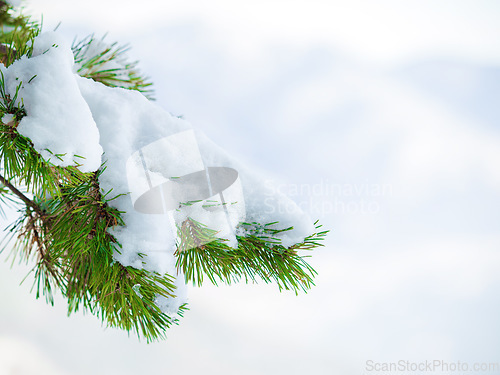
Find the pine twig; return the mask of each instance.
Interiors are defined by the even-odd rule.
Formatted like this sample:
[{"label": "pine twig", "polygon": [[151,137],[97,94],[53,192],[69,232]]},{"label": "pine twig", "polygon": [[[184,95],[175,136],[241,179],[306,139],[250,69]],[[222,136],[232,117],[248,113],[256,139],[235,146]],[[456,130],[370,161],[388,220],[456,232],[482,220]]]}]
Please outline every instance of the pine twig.
[{"label": "pine twig", "polygon": [[30,207],[36,212],[40,215],[43,216],[43,212],[38,205],[37,205],[31,200],[27,197],[14,186],[6,179],[1,175],[0,176],[0,182],[10,190],[28,206]]}]

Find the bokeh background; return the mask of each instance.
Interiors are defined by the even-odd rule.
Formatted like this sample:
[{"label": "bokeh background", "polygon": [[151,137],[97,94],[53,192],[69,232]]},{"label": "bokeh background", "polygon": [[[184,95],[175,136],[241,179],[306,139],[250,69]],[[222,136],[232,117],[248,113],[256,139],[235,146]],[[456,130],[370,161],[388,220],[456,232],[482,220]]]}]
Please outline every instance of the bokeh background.
[{"label": "bokeh background", "polygon": [[117,330],[104,329],[94,316],[75,315],[67,317],[63,299],[52,308],[30,294],[30,279],[19,285],[29,268],[4,262],[7,254],[0,254],[0,374],[249,374],[368,374],[367,361],[384,362],[436,360],[500,363],[500,125],[500,2],[493,0],[357,0],[151,1],[66,1],[40,0],[25,3],[30,14],[43,18],[45,31],[62,22],[58,30],[69,37],[108,33],[108,40],[131,44],[130,57],[141,61],[140,67],[155,83],[157,103],[174,115],[182,115],[245,164],[271,178],[315,219],[332,231],[323,247],[309,260],[319,273],[315,288],[307,294],[280,293],[274,285],[247,285],[189,288],[190,308],[180,325],[171,329],[167,341],[148,345]]}]

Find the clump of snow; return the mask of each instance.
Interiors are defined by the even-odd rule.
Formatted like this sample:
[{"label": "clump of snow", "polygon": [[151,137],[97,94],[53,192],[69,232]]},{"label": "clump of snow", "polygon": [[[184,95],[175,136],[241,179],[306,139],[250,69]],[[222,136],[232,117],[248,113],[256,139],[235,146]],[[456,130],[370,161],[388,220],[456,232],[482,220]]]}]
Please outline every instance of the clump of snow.
[{"label": "clump of snow", "polygon": [[70,47],[55,33],[44,33],[35,38],[33,54],[31,58],[24,57],[14,63],[7,69],[1,65],[0,68],[4,76],[6,92],[13,98],[20,86],[16,104],[23,104],[27,114],[20,122],[17,129],[19,133],[31,139],[36,150],[48,161],[58,166],[81,165],[80,169],[85,172],[96,171],[101,163],[102,148],[99,143],[99,133],[89,108],[87,104],[81,95],[72,70],[73,62],[73,56]]},{"label": "clump of snow", "polygon": [[[300,242],[314,231],[312,221],[287,197],[265,187],[260,179],[202,134],[194,131],[186,120],[173,116],[136,91],[109,87],[74,73],[73,58],[70,48],[53,33],[40,35],[35,41],[33,57],[21,59],[8,68],[2,67],[9,94],[14,95],[18,84],[22,82],[18,100],[22,100],[27,112],[17,129],[32,140],[37,150],[46,158],[59,165],[72,165],[77,154],[85,157],[80,168],[86,171],[97,170],[100,166],[102,150],[105,169],[98,179],[102,192],[118,197],[108,203],[123,213],[124,226],[109,229],[121,246],[114,254],[114,258],[123,265],[176,276],[176,298],[157,297],[156,303],[164,312],[175,314],[181,304],[186,302],[186,287],[175,266],[175,254],[178,243],[177,227],[189,218],[199,222],[216,231],[218,237],[225,240],[232,247],[238,247],[237,236],[248,234],[239,224],[243,222],[277,223],[273,228],[295,227],[277,237],[287,246]],[[52,153],[65,154],[59,162]],[[133,290],[140,295],[140,286],[136,285]]]},{"label": "clump of snow", "polygon": [[[100,141],[105,153],[104,158],[106,169],[100,176],[99,183],[104,192],[112,191],[111,196],[125,194],[110,202],[110,204],[123,212],[122,217],[126,226],[113,228],[110,231],[122,246],[113,257],[123,265],[157,272],[161,274],[167,273],[173,275],[177,274],[174,254],[176,247],[176,229],[172,224],[168,215],[158,215],[143,213],[135,210],[129,191],[140,191],[144,179],[140,176],[129,181],[127,173],[127,162],[133,154],[157,140],[187,129],[189,125],[183,120],[174,117],[149,101],[139,92],[116,88],[111,88],[87,78],[77,77],[81,94],[89,106],[100,132]],[[164,301],[163,310],[173,311],[172,304],[177,306],[186,301],[179,301],[179,295],[183,294],[181,288],[185,288],[182,282],[176,291],[177,298]],[[162,159],[161,148],[154,156],[158,159],[155,163],[160,163]],[[154,167],[153,155],[150,155],[149,162]],[[184,166],[189,169],[190,164],[189,159]],[[161,200],[157,200],[157,204],[162,205]]]},{"label": "clump of snow", "polygon": [[140,291],[141,284],[135,284],[132,288],[132,290],[136,293],[139,298],[142,298],[143,296]]},{"label": "clump of snow", "polygon": [[[239,162],[211,140],[204,134],[198,131],[197,138],[200,151],[205,157],[205,163],[210,166],[220,166],[231,167],[238,171],[245,201],[246,216],[245,222],[250,223],[255,222],[260,224],[277,223],[267,227],[271,229],[282,229],[293,227],[293,230],[285,231],[274,236],[280,240],[282,245],[288,247],[301,242],[308,236],[315,232],[315,228],[311,219],[295,202],[282,193],[269,181],[264,182],[262,177]],[[242,236],[246,234],[246,225],[238,228],[237,235]]]},{"label": "clump of snow", "polygon": [[1,120],[3,124],[8,124],[12,122],[14,118],[14,115],[9,113],[8,113],[4,115]]}]

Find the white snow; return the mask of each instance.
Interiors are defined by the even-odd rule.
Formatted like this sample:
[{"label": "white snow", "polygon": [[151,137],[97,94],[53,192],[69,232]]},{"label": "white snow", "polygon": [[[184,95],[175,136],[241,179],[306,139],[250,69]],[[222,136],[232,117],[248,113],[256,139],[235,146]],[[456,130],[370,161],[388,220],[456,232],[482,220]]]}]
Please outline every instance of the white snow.
[{"label": "white snow", "polygon": [[14,116],[13,114],[6,113],[8,114],[6,114],[2,117],[1,122],[4,124],[9,124],[12,120],[13,122]]},{"label": "white snow", "polygon": [[[276,238],[280,239],[282,244],[287,247],[303,241],[305,237],[310,235],[315,232],[315,228],[311,219],[295,202],[283,194],[268,180],[265,184],[263,178],[230,156],[203,133],[197,132],[197,138],[200,151],[204,156],[205,163],[210,166],[220,166],[231,167],[238,171],[242,186],[245,203],[246,217],[245,222],[250,223],[254,222],[264,224],[278,222],[268,228],[279,229],[291,227],[295,229],[276,235]],[[244,235],[246,227],[241,227],[238,235]]]},{"label": "white snow", "polygon": [[33,55],[31,58],[24,57],[14,63],[7,69],[2,66],[0,68],[5,78],[6,91],[13,99],[20,84],[20,89],[16,102],[23,104],[28,115],[21,120],[18,126],[19,133],[31,139],[36,150],[48,161],[58,166],[81,165],[80,170],[87,172],[98,170],[101,163],[102,148],[99,143],[99,133],[88,106],[79,91],[72,68],[73,64],[73,57],[70,47],[55,33],[43,33],[35,39]]},{"label": "white snow", "polygon": [[[22,82],[18,100],[24,104],[27,113],[18,126],[20,133],[30,138],[43,157],[57,165],[73,165],[78,155],[85,157],[80,168],[85,171],[96,171],[101,165],[101,153],[105,168],[99,180],[102,191],[111,197],[119,196],[109,204],[121,211],[125,225],[109,229],[122,246],[113,257],[123,265],[176,276],[176,298],[157,298],[157,304],[166,313],[175,314],[181,304],[186,302],[186,289],[182,275],[177,274],[174,253],[178,244],[177,228],[188,217],[204,224],[217,232],[217,236],[234,248],[238,245],[236,235],[244,235],[246,231],[237,225],[242,222],[277,223],[274,228],[296,227],[280,236],[283,244],[289,246],[301,241],[315,231],[310,219],[288,198],[264,187],[259,178],[228,155],[204,135],[195,131],[187,121],[173,116],[136,91],[110,87],[75,74],[71,49],[53,32],[36,37],[33,57],[20,59],[8,68],[2,67],[9,95],[14,95],[18,84]],[[64,154],[59,161],[53,154]]]}]

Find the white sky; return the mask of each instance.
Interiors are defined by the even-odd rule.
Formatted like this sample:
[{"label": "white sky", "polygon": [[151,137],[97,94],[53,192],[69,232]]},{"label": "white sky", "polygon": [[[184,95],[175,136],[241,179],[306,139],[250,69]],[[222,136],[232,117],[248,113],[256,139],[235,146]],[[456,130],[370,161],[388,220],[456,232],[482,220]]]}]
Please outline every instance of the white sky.
[{"label": "white sky", "polygon": [[394,63],[424,55],[438,55],[451,56],[483,63],[500,64],[500,2],[493,0],[351,0],[347,1],[323,0],[273,0],[237,1],[231,0],[199,1],[119,1],[115,0],[105,1],[89,0],[76,6],[72,1],[40,0],[29,4],[30,14],[44,14],[45,24],[50,27],[62,21],[73,26],[80,25],[94,31],[131,34],[140,33],[144,30],[158,29],[169,24],[179,24],[187,20],[196,20],[220,34],[220,38],[237,51],[241,49],[251,54],[268,42],[278,41],[282,43],[287,41],[295,45],[317,43],[335,45],[360,58],[387,63]]}]

